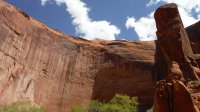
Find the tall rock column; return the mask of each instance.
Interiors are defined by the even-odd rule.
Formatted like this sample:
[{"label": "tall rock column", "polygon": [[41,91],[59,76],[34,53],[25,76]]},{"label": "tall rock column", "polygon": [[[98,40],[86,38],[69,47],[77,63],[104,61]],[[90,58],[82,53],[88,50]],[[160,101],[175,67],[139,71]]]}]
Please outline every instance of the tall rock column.
[{"label": "tall rock column", "polygon": [[[176,62],[180,67],[180,68],[183,72],[184,76],[186,79],[195,80],[199,80],[198,76],[197,75],[193,69],[192,64],[197,66],[195,63],[194,56],[190,43],[189,39],[185,30],[179,14],[177,6],[174,4],[170,4],[162,6],[161,7],[157,9],[154,16],[155,16],[157,30],[156,34],[158,39],[156,44],[161,49],[166,61],[168,62],[168,64],[169,68],[172,64],[172,61]],[[168,70],[168,75],[170,71],[171,70]]]},{"label": "tall rock column", "polygon": [[[197,67],[198,66],[195,61],[193,52],[190,43],[189,39],[185,30],[179,14],[178,9],[176,4],[169,4],[162,6],[157,9],[154,15],[156,23],[157,31],[156,33],[158,38],[156,42],[157,54],[163,58],[158,58],[154,60],[157,62],[161,61],[165,63],[162,64],[166,64],[164,69],[162,68],[166,72],[164,77],[157,80],[157,85],[155,97],[155,104],[157,112],[197,112],[198,110],[193,103],[192,98],[189,91],[186,86],[187,86],[187,81],[195,80],[199,81],[199,78],[196,73],[193,66]],[[156,74],[161,76],[164,74]]]}]

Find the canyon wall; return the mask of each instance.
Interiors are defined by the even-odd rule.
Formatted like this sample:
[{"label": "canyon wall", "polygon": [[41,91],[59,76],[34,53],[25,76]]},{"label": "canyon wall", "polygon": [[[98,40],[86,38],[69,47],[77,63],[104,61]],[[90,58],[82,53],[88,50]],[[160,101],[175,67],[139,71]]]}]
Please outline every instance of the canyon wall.
[{"label": "canyon wall", "polygon": [[[183,74],[183,72],[179,67],[178,63],[185,59],[184,56],[190,56],[192,53],[192,57],[195,61],[196,65],[200,65],[200,57],[199,52],[200,42],[200,30],[199,28],[200,22],[197,23],[188,27],[184,30],[183,26],[180,28],[184,35],[189,35],[182,42],[184,46],[174,47],[176,43],[171,46],[167,44],[167,40],[178,40],[177,38],[167,38],[162,41],[162,32],[157,42],[151,41],[147,42],[143,41],[117,40],[113,41],[95,40],[91,41],[76,37],[64,34],[56,30],[54,30],[37,21],[30,17],[25,13],[1,0],[0,1],[0,104],[6,104],[21,100],[28,99],[45,108],[50,112],[69,112],[72,107],[81,105],[84,106],[88,105],[91,99],[97,99],[101,101],[108,101],[117,93],[132,96],[137,96],[140,102],[139,109],[140,112],[144,112],[152,106],[153,102],[154,92],[157,88],[162,87],[171,88],[171,86],[166,86],[166,82],[161,81],[160,85],[155,86],[157,81],[169,79],[170,83],[173,84],[183,92],[187,97],[189,102],[192,96],[192,102],[190,105],[200,107],[198,89],[199,82],[188,82],[194,79],[193,78],[189,78],[182,82],[175,80],[175,85],[169,76],[169,69],[177,75],[189,74],[186,69]],[[200,72],[198,67],[194,67],[194,62],[192,66],[199,77]],[[166,59],[166,53],[170,59],[176,62],[169,65],[168,57]],[[167,36],[171,35],[173,37],[177,32],[172,31]],[[170,49],[169,51],[163,50],[162,45],[165,47]],[[181,48],[190,49],[182,52]],[[187,88],[183,83],[187,82]],[[179,96],[179,90],[175,95]],[[163,101],[158,99],[156,101]],[[174,50],[171,54],[169,53]]]},{"label": "canyon wall", "polygon": [[76,38],[69,35],[65,35],[58,31],[49,28],[33,19],[23,12],[8,4],[0,0],[0,104],[5,104],[14,102],[23,99],[28,99],[47,109],[50,112],[70,112],[71,107],[79,105],[87,105],[91,99],[98,99],[104,101],[108,101],[117,93],[133,96],[138,96],[140,102],[141,112],[152,106],[153,88],[153,82],[151,72],[154,59],[154,55],[155,47],[154,42],[125,41],[108,41],[98,40],[90,41],[79,38]]}]

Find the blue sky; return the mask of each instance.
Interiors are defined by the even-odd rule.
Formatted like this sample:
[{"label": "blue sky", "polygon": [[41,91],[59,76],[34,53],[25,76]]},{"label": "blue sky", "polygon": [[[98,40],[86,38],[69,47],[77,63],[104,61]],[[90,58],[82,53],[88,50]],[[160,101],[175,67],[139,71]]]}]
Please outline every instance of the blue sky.
[{"label": "blue sky", "polygon": [[9,3],[19,8],[37,20],[41,22],[54,29],[57,29],[67,34],[75,36],[80,36],[87,39],[91,39],[98,38],[108,40],[112,40],[116,39],[119,40],[123,39],[130,40],[152,40],[156,39],[155,32],[156,31],[155,27],[155,23],[153,17],[153,13],[156,9],[158,7],[163,4],[168,3],[174,2],[178,4],[181,15],[186,26],[198,21],[200,17],[200,4],[199,0],[153,0],[5,0]]}]

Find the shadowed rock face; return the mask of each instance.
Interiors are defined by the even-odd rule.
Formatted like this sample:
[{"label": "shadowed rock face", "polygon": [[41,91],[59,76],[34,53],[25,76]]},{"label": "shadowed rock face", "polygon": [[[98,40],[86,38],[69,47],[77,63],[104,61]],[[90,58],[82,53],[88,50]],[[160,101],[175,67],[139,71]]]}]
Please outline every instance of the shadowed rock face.
[{"label": "shadowed rock face", "polygon": [[200,22],[198,22],[186,28],[186,31],[190,39],[191,44],[194,54],[200,54],[200,48],[199,50],[200,44],[200,29],[199,25],[200,27]]},{"label": "shadowed rock face", "polygon": [[66,112],[70,111],[71,107],[78,105],[87,105],[91,99],[96,99],[108,101],[117,93],[126,94],[132,96],[138,96],[141,103],[141,106],[144,110],[152,105],[153,87],[153,82],[151,72],[154,59],[154,53],[155,49],[154,42],[121,41],[108,41],[98,40],[90,41],[79,38],[75,38],[71,36],[63,34],[57,31],[51,29],[33,19],[26,14],[2,1],[0,1],[0,104],[7,104],[22,99],[29,99],[41,106],[46,108],[51,112]]}]

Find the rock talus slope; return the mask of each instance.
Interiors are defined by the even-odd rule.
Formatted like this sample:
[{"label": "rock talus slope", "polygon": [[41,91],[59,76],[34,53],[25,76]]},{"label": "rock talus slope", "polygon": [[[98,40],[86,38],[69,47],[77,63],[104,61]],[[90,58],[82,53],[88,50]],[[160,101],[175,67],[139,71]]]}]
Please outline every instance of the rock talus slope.
[{"label": "rock talus slope", "polygon": [[0,104],[5,104],[14,102],[21,99],[28,99],[47,109],[50,112],[70,112],[71,107],[79,105],[87,105],[91,99],[108,100],[112,98],[117,93],[126,94],[132,96],[138,96],[143,110],[152,104],[153,88],[153,82],[151,72],[153,66],[155,46],[153,42],[121,41],[106,41],[98,40],[90,41],[79,38],[75,38],[71,36],[62,34],[59,31],[53,30],[38,22],[20,10],[0,0]]}]

